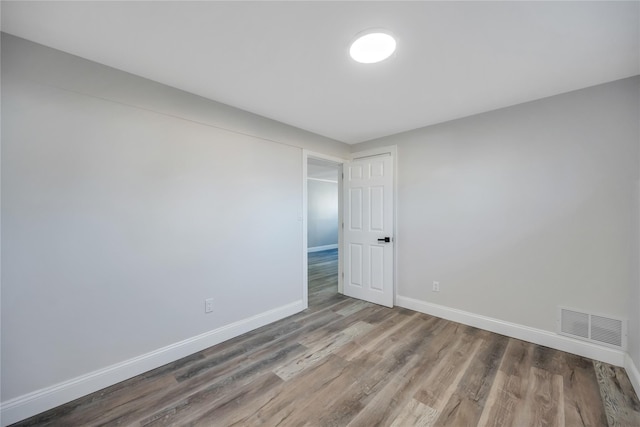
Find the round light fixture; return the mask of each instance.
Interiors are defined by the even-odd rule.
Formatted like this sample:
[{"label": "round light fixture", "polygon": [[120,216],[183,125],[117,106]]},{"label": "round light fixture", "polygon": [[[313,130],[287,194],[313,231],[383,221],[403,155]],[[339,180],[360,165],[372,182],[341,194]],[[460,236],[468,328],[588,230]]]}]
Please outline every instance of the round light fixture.
[{"label": "round light fixture", "polygon": [[371,30],[363,34],[359,35],[351,45],[350,50],[350,55],[355,61],[367,64],[380,62],[392,55],[396,48],[396,40],[389,33],[378,30]]}]

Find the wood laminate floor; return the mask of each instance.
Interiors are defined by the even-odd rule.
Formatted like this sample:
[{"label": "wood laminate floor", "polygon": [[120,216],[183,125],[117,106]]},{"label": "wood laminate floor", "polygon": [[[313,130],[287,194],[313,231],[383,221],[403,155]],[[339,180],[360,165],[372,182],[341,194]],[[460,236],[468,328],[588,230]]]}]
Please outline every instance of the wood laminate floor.
[{"label": "wood laminate floor", "polygon": [[309,254],[309,309],[290,317],[49,411],[18,424],[22,426],[100,426],[123,425],[146,426],[182,425],[205,426],[456,426],[640,426],[640,404],[624,370],[610,365],[400,308],[389,309],[337,295],[337,250]]}]

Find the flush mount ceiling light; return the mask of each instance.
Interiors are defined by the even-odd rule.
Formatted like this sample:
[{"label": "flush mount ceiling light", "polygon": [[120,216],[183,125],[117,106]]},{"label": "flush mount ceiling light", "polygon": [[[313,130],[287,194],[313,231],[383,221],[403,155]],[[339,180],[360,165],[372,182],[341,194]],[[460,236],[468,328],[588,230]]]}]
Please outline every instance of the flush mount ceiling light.
[{"label": "flush mount ceiling light", "polygon": [[393,36],[387,32],[379,30],[370,30],[365,33],[360,33],[350,46],[350,55],[355,61],[367,64],[380,62],[392,55],[396,48],[396,41]]}]

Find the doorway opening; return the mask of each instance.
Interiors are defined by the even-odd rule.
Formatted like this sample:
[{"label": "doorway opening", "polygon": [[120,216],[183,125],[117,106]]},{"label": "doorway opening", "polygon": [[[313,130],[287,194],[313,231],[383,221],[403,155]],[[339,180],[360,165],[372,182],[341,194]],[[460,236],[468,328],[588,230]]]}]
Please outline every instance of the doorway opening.
[{"label": "doorway opening", "polygon": [[[310,253],[316,253],[312,248],[330,250],[329,245],[310,242],[309,209],[309,182],[323,179],[332,180],[325,177],[309,176],[309,169],[328,166],[338,170],[337,186],[338,198],[338,235],[337,252],[319,260],[313,255],[312,261],[335,263],[337,258],[337,293],[328,291],[335,288],[335,276],[330,274],[326,277],[320,276],[324,282],[333,280],[332,284],[318,295],[339,297],[339,294],[393,308],[395,300],[397,227],[395,219],[396,167],[396,146],[390,146],[352,153],[349,160],[303,151],[303,214],[299,216],[303,223],[303,269],[302,291],[305,308],[320,298],[310,299],[309,278],[317,272],[309,270]],[[325,264],[327,274],[336,269]],[[315,284],[312,292],[316,293]]]},{"label": "doorway opening", "polygon": [[306,242],[305,253],[307,262],[305,262],[307,303],[309,307],[321,306],[326,301],[335,299],[341,291],[341,256],[340,249],[342,237],[342,205],[341,201],[342,191],[342,163],[309,155],[305,160],[306,164],[305,189],[306,198]]}]

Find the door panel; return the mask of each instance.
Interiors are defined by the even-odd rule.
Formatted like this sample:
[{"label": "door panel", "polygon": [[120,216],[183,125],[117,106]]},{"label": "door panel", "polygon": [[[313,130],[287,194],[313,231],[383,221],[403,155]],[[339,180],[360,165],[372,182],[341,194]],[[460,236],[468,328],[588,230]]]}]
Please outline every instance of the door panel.
[{"label": "door panel", "polygon": [[376,231],[384,233],[384,188],[379,186],[377,187],[371,187],[370,191],[371,197],[371,231]]},{"label": "door panel", "polygon": [[[345,247],[350,248],[345,252],[344,289],[345,295],[390,307],[393,307],[393,255],[393,158],[390,154],[354,160],[344,165],[345,213],[344,237]],[[384,237],[389,237],[390,242],[384,242]]]},{"label": "door panel", "polygon": [[351,210],[350,215],[346,216],[350,219],[350,225],[353,230],[362,230],[362,219],[363,215],[362,196],[362,188],[353,188],[349,190],[349,197],[350,199],[348,205]]},{"label": "door panel", "polygon": [[384,290],[384,284],[383,280],[384,274],[384,249],[380,247],[372,246],[370,248],[371,257],[370,255],[371,263],[370,262],[371,270],[371,287],[373,290],[382,291]]}]

